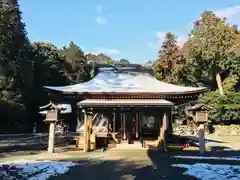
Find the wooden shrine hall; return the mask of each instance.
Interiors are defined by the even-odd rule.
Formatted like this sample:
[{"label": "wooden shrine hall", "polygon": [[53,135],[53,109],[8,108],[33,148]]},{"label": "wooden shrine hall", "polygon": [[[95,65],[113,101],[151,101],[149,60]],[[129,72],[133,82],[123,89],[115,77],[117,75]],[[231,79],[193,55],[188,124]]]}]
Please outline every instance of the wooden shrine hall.
[{"label": "wooden shrine hall", "polygon": [[121,144],[127,144],[131,145],[139,143],[141,147],[150,146],[155,146],[159,148],[165,149],[167,144],[167,136],[172,133],[172,109],[173,105],[180,104],[197,100],[200,94],[207,90],[205,87],[190,87],[180,86],[158,81],[155,76],[148,72],[140,65],[128,65],[124,66],[119,66],[99,67],[97,75],[92,80],[74,85],[57,87],[53,86],[47,86],[44,88],[48,89],[51,100],[57,103],[62,103],[71,102],[73,111],[76,109],[76,119],[71,119],[76,122],[76,131],[80,134],[76,145],[86,151],[94,150],[102,140],[105,147],[111,140],[117,146]]}]

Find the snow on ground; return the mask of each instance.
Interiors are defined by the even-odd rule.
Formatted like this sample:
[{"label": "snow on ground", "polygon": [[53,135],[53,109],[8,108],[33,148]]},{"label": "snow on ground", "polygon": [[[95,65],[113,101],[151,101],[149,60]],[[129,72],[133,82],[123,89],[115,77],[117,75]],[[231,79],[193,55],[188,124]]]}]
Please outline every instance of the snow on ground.
[{"label": "snow on ground", "polygon": [[78,164],[72,162],[54,161],[32,161],[18,160],[20,161],[9,162],[5,162],[0,164],[0,179],[3,180],[23,179],[34,180],[45,180],[49,178],[51,176],[55,176],[59,174],[63,174],[69,171],[70,168]]},{"label": "snow on ground", "polygon": [[186,168],[187,170],[184,174],[196,177],[197,178],[203,180],[239,180],[240,178],[240,166],[226,165],[217,165],[201,163],[197,163],[193,165],[181,164],[176,164],[170,165],[173,167]]},{"label": "snow on ground", "polygon": [[[205,145],[208,146],[212,147],[216,146],[220,146],[218,145],[222,143],[217,142],[214,142],[214,140],[209,140],[205,139]],[[189,138],[193,140],[190,140],[190,142],[192,145],[199,146],[199,141],[196,137],[195,139],[193,138]],[[225,143],[224,145],[229,148],[231,148],[231,147],[230,143]]]},{"label": "snow on ground", "polygon": [[8,136],[12,137],[25,136],[33,135],[31,136],[43,136],[48,134],[46,133],[22,133],[18,134],[0,134],[0,137],[10,137]]},{"label": "snow on ground", "polygon": [[225,160],[236,161],[240,161],[240,156],[230,157],[211,157],[197,156],[174,156],[174,158],[187,159],[194,159],[209,160]]}]

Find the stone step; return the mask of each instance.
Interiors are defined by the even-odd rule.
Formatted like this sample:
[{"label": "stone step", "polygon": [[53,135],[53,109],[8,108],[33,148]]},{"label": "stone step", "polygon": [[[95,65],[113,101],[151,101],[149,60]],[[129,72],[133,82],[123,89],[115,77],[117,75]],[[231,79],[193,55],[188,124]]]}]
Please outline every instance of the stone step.
[{"label": "stone step", "polygon": [[136,141],[132,144],[128,144],[128,142],[126,141],[122,141],[121,143],[116,145],[116,148],[121,149],[144,149],[142,146],[141,142],[137,141]]}]

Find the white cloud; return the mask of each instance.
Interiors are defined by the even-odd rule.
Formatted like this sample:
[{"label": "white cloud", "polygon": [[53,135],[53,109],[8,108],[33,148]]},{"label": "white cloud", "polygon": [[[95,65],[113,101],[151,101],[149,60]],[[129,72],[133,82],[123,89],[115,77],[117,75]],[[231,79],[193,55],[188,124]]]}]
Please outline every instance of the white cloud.
[{"label": "white cloud", "polygon": [[215,13],[218,17],[225,18],[228,20],[226,21],[232,24],[235,24],[239,25],[240,23],[240,5],[234,5],[234,6],[222,9],[220,9],[216,11],[215,12]]},{"label": "white cloud", "polygon": [[108,55],[114,55],[119,54],[122,52],[120,50],[116,49],[109,48],[105,47],[101,47],[97,49],[96,52],[99,53],[108,54],[106,55],[110,54]]},{"label": "white cloud", "polygon": [[157,31],[155,34],[155,35],[157,38],[158,39],[157,42],[152,43],[154,42],[148,42],[146,45],[149,47],[155,49],[153,50],[157,50],[161,47],[162,43],[163,42],[166,35],[166,32],[162,31]]},{"label": "white cloud", "polygon": [[105,16],[99,15],[101,16],[97,16],[95,19],[95,20],[98,24],[103,25],[107,23],[107,20]]},{"label": "white cloud", "polygon": [[83,52],[86,54],[92,54],[97,55],[101,53],[105,54],[106,55],[117,55],[121,54],[121,51],[117,49],[104,47],[100,47],[92,51],[87,51],[87,50]]},{"label": "white cloud", "polygon": [[95,52],[91,52],[85,51],[84,53],[85,55],[90,54],[97,55],[99,54]]},{"label": "white cloud", "polygon": [[162,31],[158,31],[157,30],[156,35],[158,39],[158,46],[162,46],[161,45],[165,38],[166,34],[167,33]]},{"label": "white cloud", "polygon": [[[222,9],[220,9],[213,12],[219,17],[222,18],[227,18],[227,22],[231,24],[233,24],[240,25],[240,5],[235,5],[230,7]],[[175,35],[179,46],[182,47],[187,40],[188,38],[188,34],[192,28],[194,26],[191,24],[186,28],[185,32],[180,33],[175,31],[172,31],[174,35]],[[162,43],[167,32],[163,31],[156,31],[155,34],[158,40],[157,39],[157,43],[148,42],[147,45],[148,47],[155,48],[159,49]]]},{"label": "white cloud", "polygon": [[182,47],[184,44],[188,39],[188,35],[178,35],[177,37],[177,41],[179,46]]},{"label": "white cloud", "polygon": [[103,25],[107,23],[107,19],[103,12],[103,9],[101,5],[99,5],[96,7],[97,15],[95,18],[96,23],[100,25]]}]

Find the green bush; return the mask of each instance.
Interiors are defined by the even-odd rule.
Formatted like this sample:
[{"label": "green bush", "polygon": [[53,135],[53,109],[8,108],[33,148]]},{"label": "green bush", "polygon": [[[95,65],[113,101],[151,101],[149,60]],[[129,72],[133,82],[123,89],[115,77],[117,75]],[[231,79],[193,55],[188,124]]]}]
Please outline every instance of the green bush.
[{"label": "green bush", "polygon": [[214,124],[239,124],[240,122],[240,92],[233,92],[229,91],[225,93],[225,96],[221,96],[220,97],[219,92],[215,91],[213,92],[209,92],[203,95],[201,99],[201,100],[204,104],[208,105],[211,109],[209,113],[209,120]]}]

